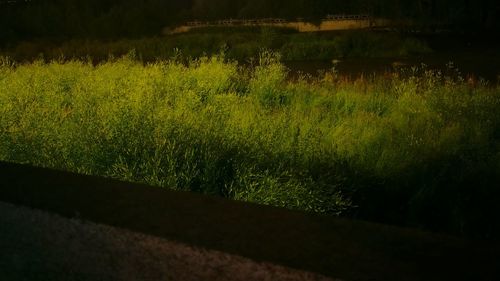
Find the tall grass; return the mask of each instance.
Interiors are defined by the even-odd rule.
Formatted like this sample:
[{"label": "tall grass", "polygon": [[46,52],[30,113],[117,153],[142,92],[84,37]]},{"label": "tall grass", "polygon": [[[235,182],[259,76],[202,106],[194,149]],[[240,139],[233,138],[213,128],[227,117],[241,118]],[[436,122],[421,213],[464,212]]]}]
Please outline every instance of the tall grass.
[{"label": "tall grass", "polygon": [[0,69],[0,159],[115,178],[169,188],[199,192],[241,200],[326,214],[338,214],[460,233],[488,236],[499,234],[499,224],[493,215],[499,208],[496,201],[500,171],[500,87],[480,84],[472,85],[460,78],[422,69],[350,80],[329,72],[320,77],[287,80],[286,69],[274,54],[264,53],[256,66],[243,68],[222,57],[203,57],[186,64],[173,60],[144,64],[128,56],[94,65],[90,62],[76,60],[61,62],[17,64],[2,58]]}]

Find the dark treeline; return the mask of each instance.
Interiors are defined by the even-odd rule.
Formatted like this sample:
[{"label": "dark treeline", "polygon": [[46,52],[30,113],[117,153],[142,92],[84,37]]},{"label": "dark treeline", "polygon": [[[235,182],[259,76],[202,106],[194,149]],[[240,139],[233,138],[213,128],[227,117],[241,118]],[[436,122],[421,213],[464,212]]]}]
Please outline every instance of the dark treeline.
[{"label": "dark treeline", "polygon": [[99,38],[140,37],[158,34],[163,27],[194,19],[207,20],[230,18],[258,18],[269,17],[292,18],[301,17],[311,20],[316,20],[328,14],[367,14],[395,19],[410,19],[417,23],[424,23],[428,25],[444,24],[461,29],[498,28],[499,24],[496,19],[500,14],[500,5],[494,0],[384,0],[377,1],[369,0],[229,0],[63,0],[8,0],[0,1],[0,42],[37,38]]}]

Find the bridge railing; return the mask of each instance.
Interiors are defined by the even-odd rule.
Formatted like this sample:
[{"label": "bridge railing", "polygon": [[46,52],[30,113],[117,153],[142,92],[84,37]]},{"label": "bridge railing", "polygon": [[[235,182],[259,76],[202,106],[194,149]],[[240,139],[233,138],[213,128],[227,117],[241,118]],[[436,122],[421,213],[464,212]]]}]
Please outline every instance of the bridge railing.
[{"label": "bridge railing", "polygon": [[[303,22],[305,18],[298,18],[294,21],[292,21],[280,18],[262,18],[260,19],[228,19],[213,21],[200,21],[198,20],[187,22],[186,25],[191,27],[210,26],[222,26],[245,25],[252,25],[275,24],[283,24],[293,22]],[[338,21],[345,20],[367,20],[371,18],[369,15],[327,15],[323,20],[333,21],[338,20]]]},{"label": "bridge railing", "polygon": [[187,26],[209,26],[230,25],[252,25],[256,24],[275,23],[284,23],[289,22],[283,19],[257,19],[249,20],[229,19],[225,19],[227,20],[210,21],[206,22],[198,21],[191,21],[186,23]]},{"label": "bridge railing", "polygon": [[372,18],[368,15],[327,15],[325,19],[323,20],[366,20]]}]

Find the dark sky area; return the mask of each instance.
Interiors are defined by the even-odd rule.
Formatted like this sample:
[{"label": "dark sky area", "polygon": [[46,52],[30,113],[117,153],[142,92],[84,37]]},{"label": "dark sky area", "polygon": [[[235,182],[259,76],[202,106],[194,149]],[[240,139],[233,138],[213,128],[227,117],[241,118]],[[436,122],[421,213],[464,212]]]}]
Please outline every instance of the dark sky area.
[{"label": "dark sky area", "polygon": [[366,14],[394,19],[410,19],[419,24],[451,26],[458,29],[499,29],[500,1],[490,0],[331,0],[164,0],[0,0],[0,38],[2,42],[32,38],[42,38],[46,37],[69,38],[81,37],[90,38],[142,37],[157,34],[163,27],[194,19],[207,20],[230,18],[261,18],[268,17],[291,18],[301,17],[312,20],[319,19],[328,14]]}]

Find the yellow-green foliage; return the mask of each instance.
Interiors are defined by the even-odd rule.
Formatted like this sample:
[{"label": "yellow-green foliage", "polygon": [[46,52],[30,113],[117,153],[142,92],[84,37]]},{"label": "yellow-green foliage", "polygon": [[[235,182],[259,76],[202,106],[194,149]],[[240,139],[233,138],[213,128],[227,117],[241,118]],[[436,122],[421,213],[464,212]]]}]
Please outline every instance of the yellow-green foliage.
[{"label": "yellow-green foliage", "polygon": [[[15,65],[2,58],[0,69],[0,159],[122,179],[182,190],[191,190],[243,200],[318,212],[339,213],[360,204],[377,205],[362,196],[365,187],[392,188],[406,194],[405,198],[417,213],[429,189],[438,190],[443,183],[462,184],[464,170],[474,175],[499,175],[500,89],[486,85],[472,86],[459,79],[428,71],[409,75],[397,74],[349,81],[328,73],[324,77],[288,80],[286,70],[273,55],[263,53],[259,67],[242,69],[221,57],[202,58],[185,65],[173,60],[143,65],[129,57],[94,65],[80,61],[41,63]],[[453,209],[454,220],[463,225],[465,219]]]}]

